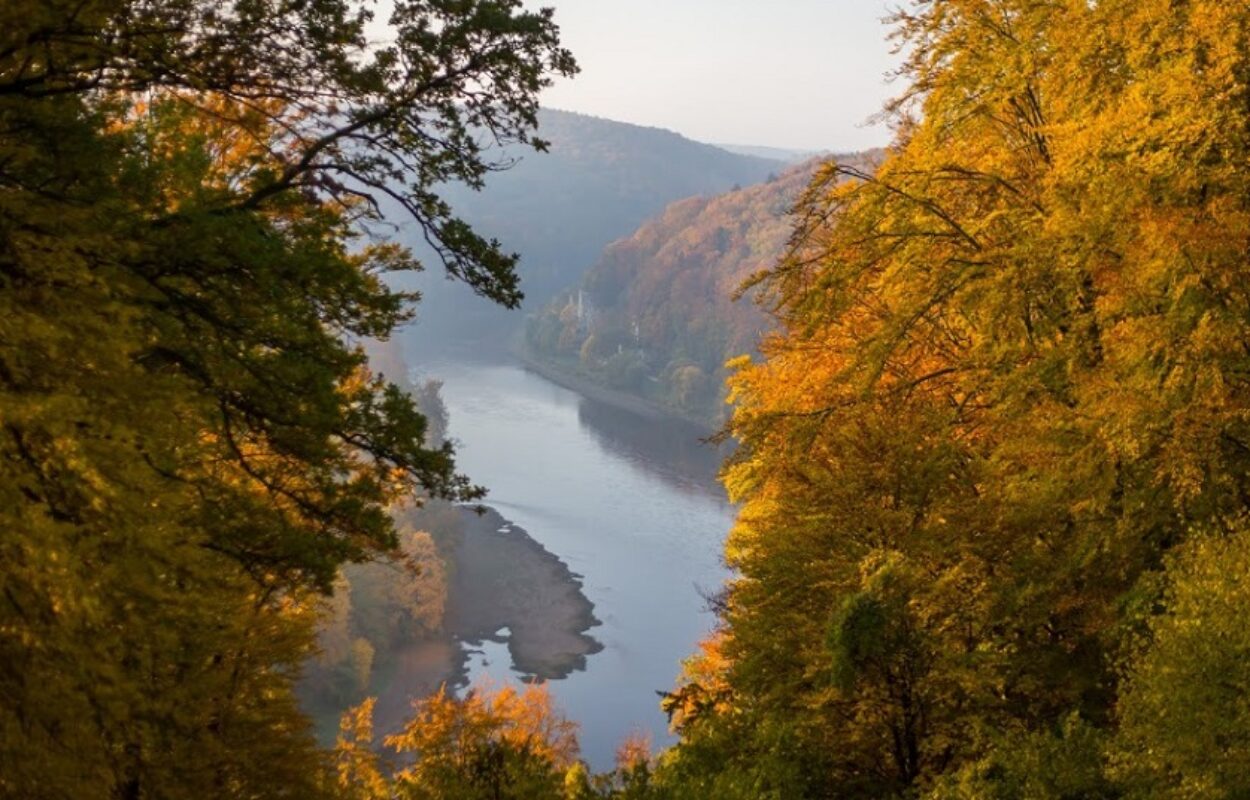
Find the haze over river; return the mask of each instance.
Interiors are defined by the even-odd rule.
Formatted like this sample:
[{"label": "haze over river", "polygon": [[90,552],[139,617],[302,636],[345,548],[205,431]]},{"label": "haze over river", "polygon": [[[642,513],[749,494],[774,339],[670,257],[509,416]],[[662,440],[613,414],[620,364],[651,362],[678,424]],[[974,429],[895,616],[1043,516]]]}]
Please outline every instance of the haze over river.
[{"label": "haze over river", "polygon": [[[617,744],[631,731],[648,730],[656,747],[672,741],[656,692],[672,688],[681,662],[715,623],[702,593],[716,590],[727,574],[721,563],[721,546],[734,514],[714,476],[722,454],[700,441],[706,431],[674,418],[641,416],[569,391],[507,359],[468,361],[457,358],[417,359],[421,376],[443,380],[442,396],[450,412],[450,434],[458,443],[458,466],[476,482],[490,489],[485,503],[519,526],[583,578],[583,590],[601,624],[586,631],[604,647],[587,657],[585,668],[548,684],[563,711],[579,724],[583,753],[595,769],[610,768]],[[516,677],[506,645],[487,641],[470,663],[471,673],[499,680]]]}]

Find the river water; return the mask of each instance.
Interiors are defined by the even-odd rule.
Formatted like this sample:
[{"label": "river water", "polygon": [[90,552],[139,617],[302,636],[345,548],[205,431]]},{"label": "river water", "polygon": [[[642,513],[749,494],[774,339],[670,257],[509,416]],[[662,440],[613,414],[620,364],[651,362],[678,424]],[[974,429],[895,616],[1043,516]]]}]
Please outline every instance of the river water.
[{"label": "river water", "polygon": [[[610,768],[617,745],[630,732],[648,732],[657,748],[672,742],[656,693],[673,687],[681,663],[715,624],[704,595],[719,588],[726,575],[719,553],[734,512],[714,478],[722,454],[700,441],[708,432],[677,419],[640,416],[569,391],[505,358],[470,361],[459,358],[421,360],[421,375],[441,380],[460,469],[490,491],[485,503],[522,528],[583,578],[584,591],[602,624],[588,631],[604,648],[587,659],[586,668],[548,685],[564,713],[579,724],[583,753],[594,769]],[[487,674],[496,682],[514,677],[506,646],[487,641],[470,665],[474,675]]]}]

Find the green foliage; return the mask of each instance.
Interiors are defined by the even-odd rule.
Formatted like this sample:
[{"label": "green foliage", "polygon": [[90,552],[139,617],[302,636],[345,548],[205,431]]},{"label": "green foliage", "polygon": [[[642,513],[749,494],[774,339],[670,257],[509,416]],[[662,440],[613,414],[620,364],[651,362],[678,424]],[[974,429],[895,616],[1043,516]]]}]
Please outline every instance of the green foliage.
[{"label": "green foliage", "polygon": [[675,407],[692,414],[697,414],[709,407],[710,403],[721,398],[714,397],[717,385],[703,368],[694,364],[672,364],[667,372],[667,379],[661,382],[668,387],[670,394],[670,401]]},{"label": "green foliage", "polygon": [[1105,773],[1104,752],[1106,734],[1073,715],[1065,720],[1058,730],[1014,735],[995,734],[984,758],[938,780],[934,788],[924,794],[926,800],[1097,800],[1112,800],[1122,795]]},{"label": "green foliage", "polygon": [[608,386],[615,389],[635,391],[640,390],[646,377],[646,369],[641,355],[634,351],[621,351],[609,357],[603,364],[603,370],[604,378]]},{"label": "green foliage", "polygon": [[889,658],[893,649],[888,630],[891,626],[889,611],[878,599],[862,594],[849,596],[830,622],[827,638],[827,643],[833,659],[832,678],[834,686],[845,691],[853,689],[860,672],[872,661]]},{"label": "green foliage", "polygon": [[511,256],[458,221],[434,189],[452,178],[475,184],[496,165],[480,147],[480,130],[530,145],[538,94],[551,74],[574,70],[547,12],[525,12],[517,2],[397,2],[390,22],[394,43],[374,49],[366,41],[366,4],[334,0],[288,4],[194,0],[11,1],[0,8],[0,530],[0,794],[9,797],[316,797],[327,791],[327,765],[292,697],[292,679],[312,647],[317,592],[329,590],[342,564],[395,551],[399,541],[387,506],[412,492],[459,499],[481,494],[453,469],[451,447],[425,443],[428,425],[404,391],[370,374],[353,338],[385,338],[410,316],[413,297],[387,289],[385,274],[419,267],[408,252],[368,236],[381,220],[375,198],[390,197],[429,236],[444,267],[486,296],[512,306],[520,299]]},{"label": "green foliage", "polygon": [[569,768],[564,777],[564,791],[563,800],[592,800],[595,796],[594,790],[591,785],[590,773],[582,762],[578,762]]},{"label": "green foliage", "polygon": [[1246,701],[1250,678],[1250,632],[1245,625],[1250,605],[1245,579],[1250,572],[1250,539],[1244,518],[1226,532],[1196,536],[1168,557],[1162,613],[1151,617],[1126,664],[1123,686],[1117,708],[1120,729],[1112,745],[1115,772],[1131,798],[1238,798],[1250,793],[1250,709]]}]

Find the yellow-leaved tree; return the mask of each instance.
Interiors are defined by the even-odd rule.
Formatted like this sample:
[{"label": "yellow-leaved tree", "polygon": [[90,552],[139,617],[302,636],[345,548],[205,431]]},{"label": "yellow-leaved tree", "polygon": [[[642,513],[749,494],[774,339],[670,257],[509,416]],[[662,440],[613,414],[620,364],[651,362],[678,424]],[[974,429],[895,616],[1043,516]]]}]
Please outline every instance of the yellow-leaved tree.
[{"label": "yellow-leaved tree", "polygon": [[[1120,655],[1141,609],[1154,603],[1164,555],[1195,527],[1221,526],[1250,499],[1250,168],[1250,8],[1240,2],[1111,0],[922,0],[895,16],[909,89],[889,110],[898,138],[873,171],[832,165],[820,172],[796,208],[796,229],[788,255],[758,282],[782,329],[763,343],[761,360],[739,360],[730,384],[737,407],[727,432],[743,443],[724,476],[741,509],[726,549],[735,576],[723,607],[726,692],[708,717],[688,729],[677,756],[718,765],[719,797],[886,797],[935,790],[948,778],[1012,759],[1011,747],[1038,755],[1017,763],[1071,765],[1071,774],[1055,775],[1053,796],[1097,796],[1110,790],[1099,749],[1116,724]],[[974,796],[1013,796],[1004,783]]]}]

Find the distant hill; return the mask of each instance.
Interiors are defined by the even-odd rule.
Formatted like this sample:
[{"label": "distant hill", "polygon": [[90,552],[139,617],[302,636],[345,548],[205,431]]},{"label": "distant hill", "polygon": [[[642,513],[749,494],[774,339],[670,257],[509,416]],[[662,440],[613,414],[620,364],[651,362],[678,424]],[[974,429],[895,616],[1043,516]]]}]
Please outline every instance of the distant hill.
[{"label": "distant hill", "polygon": [[827,151],[803,150],[762,146],[725,144],[718,142],[715,146],[732,153],[778,161],[788,164],[798,164],[829,153]]},{"label": "distant hill", "polygon": [[[556,292],[578,282],[584,269],[593,264],[607,244],[631,232],[674,200],[698,194],[717,194],[738,186],[757,183],[784,169],[780,161],[738,154],[690,140],[672,132],[560,111],[541,111],[539,135],[551,143],[549,154],[525,153],[514,168],[491,176],[483,193],[451,186],[447,196],[459,213],[484,234],[498,238],[508,249],[522,254],[521,271],[527,311],[539,311]],[[462,339],[488,334],[498,337],[521,326],[524,313],[500,311],[472,295],[462,286],[449,284],[433,266],[418,284],[427,298],[419,310],[421,321],[408,336],[419,347],[421,340]]]}]

